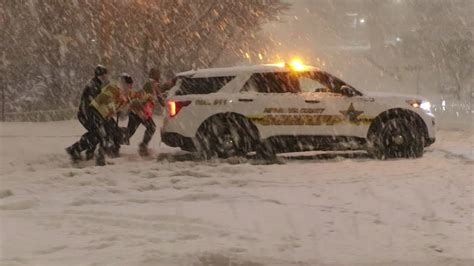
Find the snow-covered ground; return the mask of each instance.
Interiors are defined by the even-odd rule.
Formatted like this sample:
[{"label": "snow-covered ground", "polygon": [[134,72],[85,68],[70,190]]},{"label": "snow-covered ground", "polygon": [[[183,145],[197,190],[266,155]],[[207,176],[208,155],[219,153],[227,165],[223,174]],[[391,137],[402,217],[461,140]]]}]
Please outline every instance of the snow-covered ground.
[{"label": "snow-covered ground", "polygon": [[62,149],[77,139],[84,129],[75,121],[42,123],[0,123],[1,166],[0,211],[0,265],[9,265],[473,265],[473,157],[474,133],[462,131],[440,131],[436,142],[420,160],[377,161],[367,158],[363,153],[331,155],[314,153],[286,158],[286,164],[260,165],[245,160],[211,161],[191,161],[189,155],[163,145],[155,138],[154,149],[160,159],[143,160],[136,153],[136,143],[143,133],[143,128],[138,132],[133,145],[123,149],[123,158],[113,159],[107,167],[97,167],[87,163],[81,168],[72,168]]}]

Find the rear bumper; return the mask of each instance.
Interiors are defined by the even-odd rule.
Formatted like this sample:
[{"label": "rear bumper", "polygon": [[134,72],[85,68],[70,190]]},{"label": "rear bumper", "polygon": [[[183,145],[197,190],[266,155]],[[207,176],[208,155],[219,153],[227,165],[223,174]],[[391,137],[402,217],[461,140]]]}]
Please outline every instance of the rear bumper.
[{"label": "rear bumper", "polygon": [[169,146],[174,147],[178,147],[186,151],[195,151],[195,147],[193,139],[188,137],[183,136],[177,133],[171,132],[164,132],[162,133],[161,134],[161,138],[162,142]]}]

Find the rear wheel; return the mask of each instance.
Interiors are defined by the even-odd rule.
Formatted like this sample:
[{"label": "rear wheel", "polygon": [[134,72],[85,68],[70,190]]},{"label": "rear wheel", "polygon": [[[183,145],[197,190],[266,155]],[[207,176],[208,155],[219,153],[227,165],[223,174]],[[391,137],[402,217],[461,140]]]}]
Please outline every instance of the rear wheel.
[{"label": "rear wheel", "polygon": [[424,138],[422,133],[415,123],[403,118],[397,118],[386,121],[387,122],[378,126],[378,129],[372,137],[372,141],[373,147],[369,150],[375,157],[380,159],[401,158],[417,158],[423,156],[424,142]]},{"label": "rear wheel", "polygon": [[215,117],[210,119],[203,124],[199,130],[197,135],[198,145],[198,150],[201,155],[207,159],[212,157],[227,158],[234,156],[244,156],[249,152],[253,150],[256,134],[248,121],[235,117],[229,116],[227,117]]}]

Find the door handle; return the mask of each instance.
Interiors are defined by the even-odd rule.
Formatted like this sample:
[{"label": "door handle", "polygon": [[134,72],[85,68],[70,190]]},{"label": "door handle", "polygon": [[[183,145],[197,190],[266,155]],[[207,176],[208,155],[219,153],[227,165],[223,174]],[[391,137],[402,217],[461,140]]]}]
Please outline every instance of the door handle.
[{"label": "door handle", "polygon": [[243,102],[253,102],[253,99],[238,99],[238,101]]},{"label": "door handle", "polygon": [[315,103],[320,103],[320,101],[316,100],[305,100],[306,103],[317,104]]}]

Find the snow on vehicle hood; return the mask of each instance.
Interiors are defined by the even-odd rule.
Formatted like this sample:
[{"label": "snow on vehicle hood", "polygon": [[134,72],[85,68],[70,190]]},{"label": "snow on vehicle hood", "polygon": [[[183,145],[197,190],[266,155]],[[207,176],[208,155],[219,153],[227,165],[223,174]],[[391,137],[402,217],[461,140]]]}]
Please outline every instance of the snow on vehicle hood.
[{"label": "snow on vehicle hood", "polygon": [[406,94],[387,92],[376,92],[364,91],[364,96],[366,96],[376,98],[399,98],[409,100],[417,100],[428,101],[425,97],[418,95]]}]

